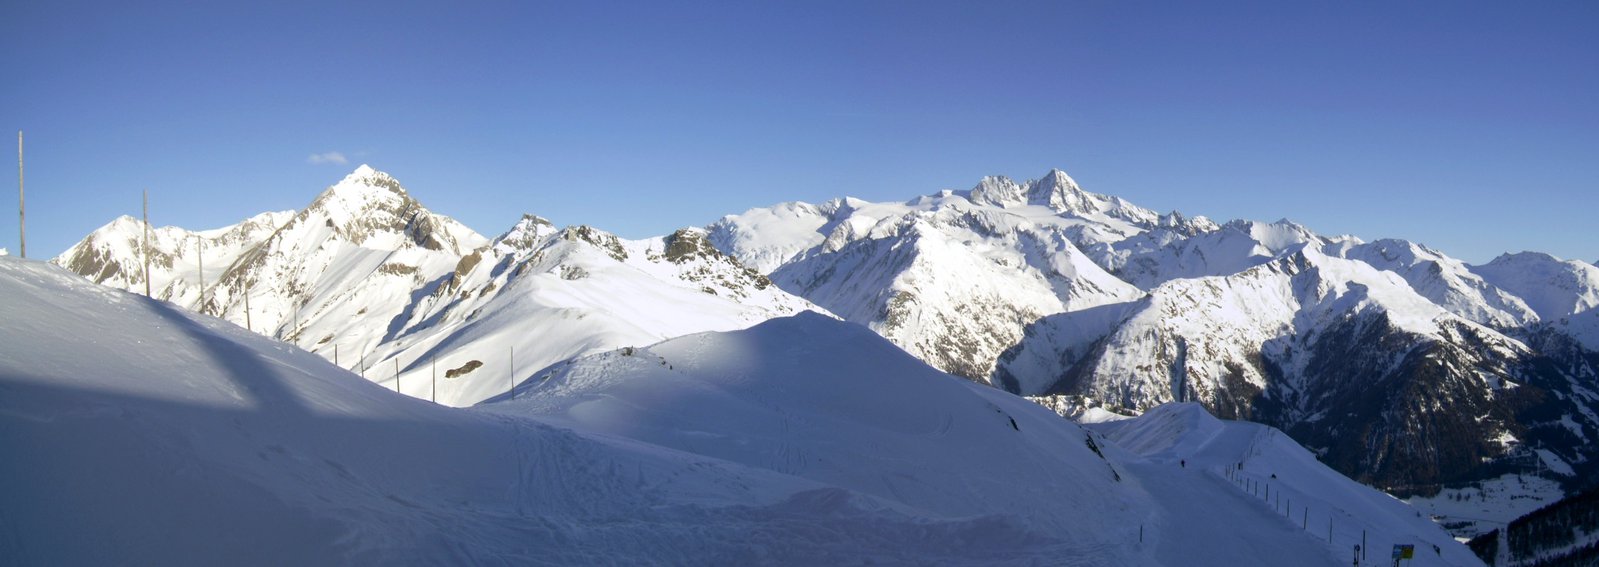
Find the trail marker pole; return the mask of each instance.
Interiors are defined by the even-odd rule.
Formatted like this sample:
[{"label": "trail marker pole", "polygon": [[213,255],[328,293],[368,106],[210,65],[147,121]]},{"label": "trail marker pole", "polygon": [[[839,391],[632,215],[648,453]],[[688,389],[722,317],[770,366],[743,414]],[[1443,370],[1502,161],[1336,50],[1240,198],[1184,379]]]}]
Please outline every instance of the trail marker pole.
[{"label": "trail marker pole", "polygon": [[514,393],[515,377],[514,346],[509,348],[509,359],[510,367],[508,373],[508,387],[509,399],[514,400],[515,392]]},{"label": "trail marker pole", "polygon": [[432,375],[432,383],[430,395],[430,401],[436,404],[437,379],[436,356],[431,357]]},{"label": "trail marker pole", "polygon": [[395,368],[395,376],[396,392],[401,394],[400,381],[399,367],[398,360],[397,356],[394,360]]},{"label": "trail marker pole", "polygon": [[150,249],[149,245],[150,225],[148,219],[148,189],[143,190],[143,233],[142,243],[144,278],[147,298],[152,297],[150,277]]},{"label": "trail marker pole", "polygon": [[20,244],[19,251],[21,258],[26,259],[25,203],[24,174],[23,145],[23,131],[19,130],[18,135],[19,193],[19,232]]},{"label": "trail marker pole", "polygon": [[205,286],[203,262],[203,241],[199,235],[196,235],[196,239],[198,258],[199,290],[199,302],[197,305],[197,311],[203,314],[205,301]]}]

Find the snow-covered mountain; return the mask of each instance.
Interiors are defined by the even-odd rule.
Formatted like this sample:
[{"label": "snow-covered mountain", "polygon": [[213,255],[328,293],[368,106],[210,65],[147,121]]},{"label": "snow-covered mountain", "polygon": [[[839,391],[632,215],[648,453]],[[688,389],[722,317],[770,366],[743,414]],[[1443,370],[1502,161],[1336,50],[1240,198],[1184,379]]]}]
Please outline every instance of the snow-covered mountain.
[{"label": "snow-covered mountain", "polygon": [[1159,215],[1125,201],[1084,191],[1058,170],[1034,182],[987,178],[970,191],[945,191],[899,204],[843,199],[817,205],[790,203],[723,218],[710,227],[713,243],[769,272],[775,284],[878,332],[932,365],[1024,395],[1054,395],[1043,400],[1069,414],[1097,408],[1134,414],[1171,401],[1195,400],[1222,416],[1256,420],[1283,428],[1346,474],[1401,492],[1430,493],[1446,482],[1495,477],[1536,455],[1569,486],[1577,486],[1599,457],[1590,440],[1599,434],[1599,348],[1593,265],[1523,254],[1475,267],[1412,242],[1323,236],[1287,220],[1270,223],[1240,220],[1218,225],[1202,217]]},{"label": "snow-covered mountain", "polygon": [[152,297],[192,306],[198,303],[202,260],[207,284],[215,283],[239,256],[265,241],[295,216],[293,211],[263,213],[234,225],[214,230],[191,231],[176,227],[150,228],[147,234],[143,222],[128,216],[122,216],[96,230],[60,256],[56,262],[99,283],[127,290],[145,291],[146,271],[143,260],[146,250],[150,258],[148,271],[149,289]]},{"label": "snow-covered mountain", "polygon": [[[1361,262],[1327,256],[1307,246],[1276,260],[1230,276],[1168,281],[1134,306],[1090,348],[1023,342],[1001,375],[1020,388],[1041,384],[1052,369],[1059,378],[1043,392],[1078,397],[1116,410],[1138,412],[1172,401],[1200,401],[1221,415],[1277,424],[1341,471],[1363,481],[1394,490],[1493,477],[1503,470],[1502,458],[1537,453],[1559,467],[1591,467],[1594,456],[1584,439],[1599,431],[1599,422],[1588,409],[1599,403],[1591,388],[1592,376],[1573,375],[1515,339],[1447,311],[1418,294],[1398,275]],[[1055,328],[1073,321],[1045,321],[1040,326]]]},{"label": "snow-covered mountain", "polygon": [[1343,257],[1361,261],[1376,268],[1397,273],[1419,294],[1448,311],[1464,318],[1498,329],[1516,329],[1539,322],[1541,315],[1530,307],[1514,290],[1501,287],[1480,276],[1471,266],[1423,245],[1395,239],[1386,239],[1353,246],[1342,253]]},{"label": "snow-covered mountain", "polygon": [[[170,227],[150,230],[152,296],[228,320],[310,350],[392,388],[453,405],[468,405],[508,392],[510,386],[546,366],[576,356],[707,330],[731,330],[816,306],[771,286],[764,276],[744,268],[706,244],[703,231],[689,229],[665,238],[629,242],[589,227],[557,228],[531,215],[492,242],[449,218],[432,212],[409,195],[393,177],[363,165],[296,213],[266,213],[234,226],[196,233]],[[53,261],[102,284],[143,293],[143,223],[125,216],[98,230]]]},{"label": "snow-covered mountain", "polygon": [[1229,222],[1218,229],[1169,240],[1162,246],[1150,247],[1144,239],[1123,240],[1110,245],[1114,252],[1104,259],[1115,274],[1145,291],[1169,280],[1233,274],[1267,262],[1298,246],[1309,244],[1319,248],[1350,242],[1348,238],[1333,240],[1316,235],[1307,228],[1285,219],[1271,224],[1242,220]]},{"label": "snow-covered mountain", "polygon": [[[1181,467],[1149,446],[1192,445],[1195,438],[1240,440],[1193,405],[1174,412],[1185,420],[1135,420],[1122,427],[1144,431],[1126,448],[1025,400],[935,371],[864,329],[813,313],[776,319],[742,331],[701,334],[585,357],[521,387],[516,400],[456,410],[397,395],[305,351],[160,301],[102,287],[49,264],[4,257],[0,266],[0,444],[0,557],[19,564],[192,563],[262,564],[497,563],[584,564],[1036,564],[1068,560],[1075,565],[1337,565],[1348,563],[1348,541],[1365,528],[1375,544],[1417,543],[1417,565],[1478,565],[1471,553],[1413,512],[1325,469],[1286,439],[1217,448]],[[1288,488],[1339,502],[1332,538],[1323,535],[1323,509],[1310,497],[1309,528],[1234,482],[1276,472]],[[1219,466],[1248,457],[1243,473]]]},{"label": "snow-covered mountain", "polygon": [[1143,295],[1137,288],[1113,276],[1084,252],[1156,227],[1195,231],[1214,228],[1208,221],[1182,219],[1178,214],[1162,216],[1112,197],[1085,192],[1063,172],[1055,171],[1041,179],[1020,184],[1003,177],[986,178],[969,192],[946,191],[904,203],[870,203],[846,198],[818,205],[791,203],[726,217],[709,228],[711,239],[720,249],[759,269],[769,269],[772,280],[785,290],[807,298],[849,321],[864,324],[935,367],[976,380],[986,380],[999,354],[1019,340],[1026,325],[1046,315],[1128,301]]},{"label": "snow-covered mountain", "polygon": [[[1402,494],[1434,494],[1446,483],[1488,480],[1523,471],[1531,461],[1568,489],[1580,488],[1599,461],[1599,283],[1599,267],[1526,252],[1475,267],[1414,242],[1322,236],[1294,222],[1212,221],[1175,212],[1161,215],[1121,199],[1085,191],[1058,169],[1030,182],[989,176],[967,191],[942,191],[904,202],[874,203],[852,198],[760,208],[661,238],[629,241],[590,227],[558,228],[531,215],[492,241],[424,209],[390,177],[363,166],[298,213],[269,213],[237,226],[200,233],[153,230],[153,294],[292,342],[394,389],[458,406],[505,396],[513,384],[554,372],[561,360],[708,330],[732,330],[808,309],[860,323],[935,368],[1040,399],[1070,415],[1092,410],[1138,413],[1171,401],[1196,400],[1218,415],[1260,421],[1288,432],[1344,473]],[[140,223],[125,218],[108,225],[55,261],[93,279],[132,291],[143,291]],[[191,240],[203,243],[205,300],[200,303],[200,267]]]}]

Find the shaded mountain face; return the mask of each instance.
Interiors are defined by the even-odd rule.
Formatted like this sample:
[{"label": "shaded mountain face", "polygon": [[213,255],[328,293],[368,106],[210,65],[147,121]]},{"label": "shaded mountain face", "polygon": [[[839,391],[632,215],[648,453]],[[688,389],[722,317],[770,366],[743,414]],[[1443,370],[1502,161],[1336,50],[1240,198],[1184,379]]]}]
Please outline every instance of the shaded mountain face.
[{"label": "shaded mountain face", "polygon": [[[412,395],[463,406],[506,393],[511,384],[563,359],[629,345],[641,345],[692,332],[734,329],[815,307],[770,285],[769,280],[714,250],[700,229],[688,229],[664,238],[630,242],[590,227],[557,228],[539,217],[527,216],[498,238],[488,240],[452,219],[426,209],[392,177],[363,165],[297,212],[267,213],[223,229],[196,232],[170,227],[150,230],[151,295],[309,349],[344,367]],[[102,284],[143,293],[144,225],[125,216],[96,231],[53,262]]]},{"label": "shaded mountain face", "polygon": [[1058,170],[1032,182],[987,177],[970,191],[946,191],[899,204],[842,199],[816,205],[789,203],[724,218],[710,227],[711,241],[728,254],[756,262],[781,287],[870,328],[936,367],[1043,401],[1071,415],[1092,408],[1135,414],[1170,401],[1198,401],[1219,416],[1254,420],[1281,427],[1345,474],[1397,491],[1429,491],[1444,483],[1491,477],[1533,459],[1551,461],[1573,484],[1598,456],[1587,442],[1599,433],[1593,350],[1599,335],[1599,312],[1594,311],[1593,265],[1523,253],[1473,267],[1422,245],[1398,240],[1366,242],[1350,236],[1326,237],[1289,221],[1216,223],[1175,213],[1160,215],[1117,198],[1087,193]]},{"label": "shaded mountain face", "polygon": [[1172,282],[1161,286],[1081,355],[1023,343],[1020,348],[1055,352],[1065,371],[1044,393],[1082,398],[1121,411],[1139,412],[1169,401],[1199,401],[1225,417],[1254,420],[1280,427],[1351,477],[1400,493],[1435,489],[1437,485],[1491,477],[1507,471],[1507,460],[1530,455],[1534,446],[1550,452],[1544,457],[1591,469],[1588,439],[1599,433],[1599,421],[1584,411],[1599,401],[1583,385],[1592,381],[1585,369],[1557,362],[1517,340],[1448,312],[1420,296],[1395,274],[1305,248],[1272,262],[1226,277]]}]

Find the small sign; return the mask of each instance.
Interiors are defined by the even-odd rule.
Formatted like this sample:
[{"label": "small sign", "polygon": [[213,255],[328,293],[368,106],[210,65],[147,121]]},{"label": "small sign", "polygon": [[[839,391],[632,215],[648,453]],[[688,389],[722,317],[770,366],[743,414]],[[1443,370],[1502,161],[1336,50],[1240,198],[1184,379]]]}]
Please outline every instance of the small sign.
[{"label": "small sign", "polygon": [[1395,544],[1392,557],[1395,559],[1412,559],[1414,556],[1414,545],[1410,544]]}]

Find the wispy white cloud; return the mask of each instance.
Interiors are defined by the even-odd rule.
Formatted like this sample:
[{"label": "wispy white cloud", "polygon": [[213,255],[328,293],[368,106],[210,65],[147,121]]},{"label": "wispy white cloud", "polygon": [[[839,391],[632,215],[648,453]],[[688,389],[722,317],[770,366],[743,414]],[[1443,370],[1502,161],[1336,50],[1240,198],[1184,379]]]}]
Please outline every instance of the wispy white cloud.
[{"label": "wispy white cloud", "polygon": [[307,162],[311,164],[347,164],[349,160],[340,152],[335,151],[325,152],[326,153],[312,154],[307,158]]}]

